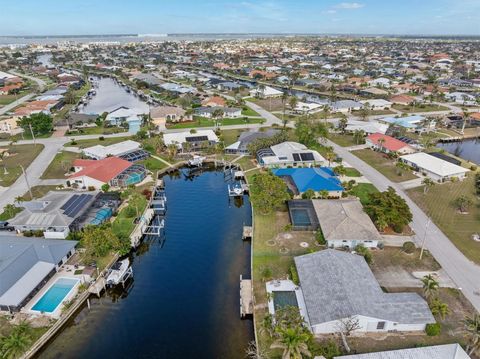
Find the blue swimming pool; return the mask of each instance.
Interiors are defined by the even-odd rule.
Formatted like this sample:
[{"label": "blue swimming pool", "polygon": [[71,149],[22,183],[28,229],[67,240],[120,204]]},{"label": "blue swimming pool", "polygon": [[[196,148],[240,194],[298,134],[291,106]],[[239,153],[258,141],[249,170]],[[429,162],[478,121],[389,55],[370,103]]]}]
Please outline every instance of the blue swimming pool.
[{"label": "blue swimming pool", "polygon": [[78,279],[68,278],[59,278],[44,294],[35,304],[32,308],[32,310],[47,313],[51,313],[55,311],[55,310],[64,299],[68,295],[72,289],[79,281]]}]

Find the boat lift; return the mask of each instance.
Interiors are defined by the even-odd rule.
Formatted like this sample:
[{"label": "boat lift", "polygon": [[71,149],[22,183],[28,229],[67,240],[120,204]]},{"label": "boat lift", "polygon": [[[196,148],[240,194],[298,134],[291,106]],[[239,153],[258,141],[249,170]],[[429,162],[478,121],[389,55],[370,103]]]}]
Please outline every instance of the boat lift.
[{"label": "boat lift", "polygon": [[162,231],[162,230],[165,226],[165,222],[164,218],[158,218],[158,222],[156,217],[153,222],[151,224],[144,227],[142,232],[144,235],[159,236],[161,235]]}]

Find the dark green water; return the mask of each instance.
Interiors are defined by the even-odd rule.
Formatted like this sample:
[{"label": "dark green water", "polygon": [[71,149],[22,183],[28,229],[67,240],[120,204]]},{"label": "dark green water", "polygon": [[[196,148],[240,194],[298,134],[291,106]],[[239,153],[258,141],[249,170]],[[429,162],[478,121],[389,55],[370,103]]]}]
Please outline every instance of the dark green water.
[{"label": "dark green water", "polygon": [[159,241],[146,242],[133,256],[134,281],[128,291],[111,291],[99,299],[92,299],[92,310],[84,308],[50,345],[40,354],[41,358],[243,358],[245,348],[253,336],[253,323],[249,320],[239,320],[239,275],[250,275],[250,244],[242,242],[242,225],[251,223],[251,208],[246,196],[242,206],[229,201],[223,173],[211,170],[202,172],[198,177],[188,179],[181,173],[179,177],[165,177],[168,209],[165,221],[166,238],[163,244]]}]

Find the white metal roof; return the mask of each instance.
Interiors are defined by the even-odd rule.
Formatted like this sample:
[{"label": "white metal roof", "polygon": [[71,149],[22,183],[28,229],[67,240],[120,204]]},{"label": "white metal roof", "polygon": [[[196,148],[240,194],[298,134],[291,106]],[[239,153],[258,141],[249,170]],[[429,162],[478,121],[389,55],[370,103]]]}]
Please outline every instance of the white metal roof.
[{"label": "white metal roof", "polygon": [[130,140],[125,141],[110,145],[109,146],[97,145],[90,147],[84,149],[83,152],[85,155],[94,158],[101,159],[105,158],[109,155],[115,156],[119,156],[136,150],[140,148],[140,143]]},{"label": "white metal roof", "polygon": [[452,176],[469,172],[469,170],[467,169],[438,158],[422,152],[401,156],[400,158],[417,166],[421,169],[423,169],[440,176]]}]

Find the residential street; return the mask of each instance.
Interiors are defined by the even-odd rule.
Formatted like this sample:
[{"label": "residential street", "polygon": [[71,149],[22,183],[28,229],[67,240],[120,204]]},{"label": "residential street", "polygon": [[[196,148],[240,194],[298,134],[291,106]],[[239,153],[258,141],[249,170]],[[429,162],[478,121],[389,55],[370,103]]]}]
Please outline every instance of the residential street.
[{"label": "residential street", "polygon": [[[426,238],[426,247],[432,254],[442,267],[477,310],[480,310],[480,296],[475,293],[480,291],[480,267],[465,257],[440,230],[432,221],[429,226]],[[394,188],[400,196],[406,200],[413,214],[413,221],[410,225],[416,234],[415,241],[420,247],[424,237],[426,225],[428,221],[428,217],[407,195],[401,186],[392,182],[376,170],[366,163],[345,149],[328,140],[328,145],[332,146],[337,154],[352,166],[359,170],[368,179],[381,191],[385,190],[390,186]]]}]

